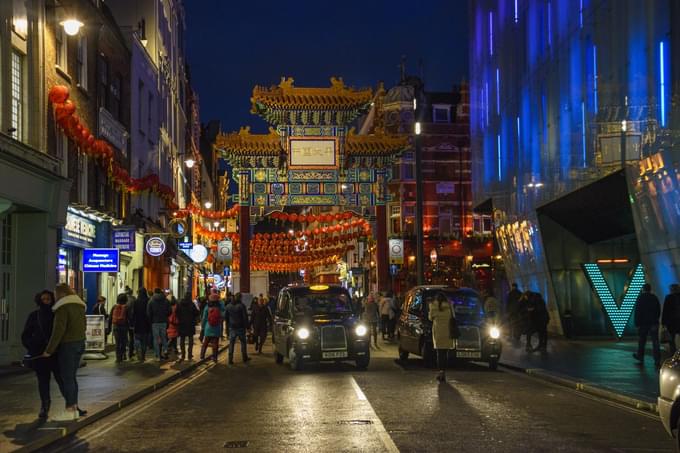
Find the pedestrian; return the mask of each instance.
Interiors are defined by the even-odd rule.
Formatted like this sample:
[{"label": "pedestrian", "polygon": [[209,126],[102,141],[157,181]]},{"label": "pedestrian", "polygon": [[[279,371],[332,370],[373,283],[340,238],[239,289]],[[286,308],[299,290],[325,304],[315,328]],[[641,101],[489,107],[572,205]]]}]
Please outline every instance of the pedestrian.
[{"label": "pedestrian", "polygon": [[55,289],[56,302],[52,308],[54,314],[53,327],[50,339],[42,356],[48,358],[56,353],[58,366],[62,381],[62,390],[65,400],[65,412],[56,420],[63,421],[76,421],[83,412],[78,408],[78,385],[76,375],[85,346],[86,316],[86,303],[66,284],[59,284]]},{"label": "pedestrian", "polygon": [[638,329],[638,334],[639,338],[638,345],[638,351],[632,355],[640,364],[644,363],[644,358],[647,336],[651,336],[653,352],[653,356],[656,368],[660,368],[660,350],[658,330],[659,326],[660,308],[660,302],[656,295],[652,293],[650,284],[644,283],[641,294],[637,298],[635,309],[635,325]]},{"label": "pedestrian", "polygon": [[391,300],[387,296],[386,294],[380,298],[380,307],[382,338],[384,340],[386,340],[389,334],[390,321],[391,305]]},{"label": "pedestrian", "polygon": [[212,346],[212,359],[216,364],[219,348],[219,340],[223,329],[222,325],[225,314],[225,308],[223,303],[220,299],[219,294],[214,290],[209,296],[202,317],[202,335],[203,337],[200,356],[201,360],[205,358],[206,351],[208,346]]},{"label": "pedestrian", "polygon": [[[184,361],[187,356],[189,361],[193,361],[193,345],[196,326],[199,320],[200,314],[199,310],[193,302],[190,293],[186,293],[182,299],[177,305],[175,312],[177,320],[177,327],[180,343],[181,355],[179,361]],[[188,357],[187,355],[188,348]]]},{"label": "pedestrian", "polygon": [[520,309],[520,298],[522,297],[522,293],[518,288],[517,283],[512,283],[511,287],[512,287],[506,298],[505,314],[506,324],[508,326],[510,335],[516,341],[520,339],[522,333],[520,326],[521,322]]},{"label": "pedestrian", "polygon": [[118,295],[115,304],[111,311],[109,319],[109,330],[113,332],[114,338],[116,345],[116,364],[125,361],[128,344],[128,333],[130,324],[128,320],[128,296],[124,292]]},{"label": "pedestrian", "polygon": [[147,306],[147,314],[150,321],[153,338],[153,343],[155,356],[158,361],[168,358],[167,353],[168,346],[167,331],[167,324],[170,313],[170,304],[160,288],[155,288],[154,293]]},{"label": "pedestrian", "polygon": [[133,294],[132,289],[126,285],[125,288],[125,293],[128,299],[127,303],[128,323],[128,338],[129,358],[130,360],[134,357],[135,353],[134,332],[132,324],[129,321],[132,315],[134,308],[134,303],[136,299]]},{"label": "pedestrian", "polygon": [[527,290],[521,296],[518,302],[517,315],[515,320],[515,324],[519,337],[516,339],[520,340],[522,335],[526,335],[525,352],[532,352],[533,348],[531,344],[531,334],[532,334],[529,310],[529,300],[531,296],[531,292]]},{"label": "pedestrian", "polygon": [[[106,298],[103,296],[98,296],[95,304],[92,309],[92,314],[95,315],[104,316],[105,326],[108,326],[108,318],[109,314],[106,305]],[[105,328],[105,344],[109,343],[108,342],[108,338],[109,330]]]},{"label": "pedestrian", "polygon": [[54,294],[46,289],[34,296],[37,309],[30,313],[26,321],[22,334],[22,343],[26,349],[29,357],[27,362],[36,374],[41,402],[41,408],[39,414],[41,420],[47,419],[51,404],[50,389],[51,375],[62,389],[62,383],[56,356],[44,358],[42,354],[51,336],[54,316],[52,309],[55,303]]},{"label": "pedestrian", "polygon": [[151,332],[151,324],[147,312],[149,297],[146,289],[142,286],[138,291],[134,304],[132,313],[130,315],[130,321],[134,334],[134,346],[136,350],[136,356],[140,362],[145,362],[146,353],[149,346],[149,336]]},{"label": "pedestrian", "polygon": [[246,363],[250,360],[247,353],[247,349],[246,330],[249,325],[248,316],[246,308],[242,302],[241,294],[239,292],[234,298],[232,303],[226,307],[225,316],[229,330],[229,349],[228,364],[233,365],[234,346],[237,338],[241,344],[241,351],[243,362]]},{"label": "pedestrian", "polygon": [[451,323],[451,319],[455,317],[454,311],[445,294],[440,292],[435,295],[435,300],[429,299],[429,310],[428,317],[432,324],[432,336],[434,347],[436,351],[437,363],[439,368],[439,372],[436,378],[441,383],[446,382],[446,370],[448,363],[448,354],[450,350],[455,349],[455,342],[450,331]]},{"label": "pedestrian", "polygon": [[176,299],[169,299],[170,307],[170,314],[168,317],[168,325],[167,329],[168,343],[168,350],[172,352],[175,358],[177,357],[178,353],[177,345],[178,333],[178,322],[176,314],[176,310],[177,306]]},{"label": "pedestrian", "polygon": [[486,318],[489,319],[494,319],[498,316],[499,305],[498,300],[494,297],[493,290],[489,289],[483,291],[484,297],[484,302],[483,306]]},{"label": "pedestrian", "polygon": [[373,345],[377,348],[378,327],[378,323],[380,315],[379,309],[377,304],[373,295],[369,294],[364,305],[363,316],[363,320],[368,324],[369,328],[369,342],[371,335],[373,338]]},{"label": "pedestrian", "polygon": [[273,326],[273,317],[269,309],[266,299],[262,296],[258,301],[258,303],[253,305],[252,309],[251,326],[253,333],[255,344],[255,349],[258,354],[262,354],[262,348],[266,340],[269,329]]},{"label": "pedestrian", "polygon": [[390,313],[389,314],[389,322],[388,337],[391,341],[394,339],[396,327],[396,323],[398,318],[398,313],[400,313],[400,308],[396,299],[391,291],[388,291],[387,296],[389,300]]},{"label": "pedestrian", "polygon": [[677,351],[676,345],[675,336],[680,333],[680,284],[675,283],[670,286],[670,292],[664,299],[662,315],[662,324],[668,332],[670,353],[673,354]]},{"label": "pedestrian", "polygon": [[[526,341],[526,351],[547,351],[547,326],[549,322],[549,314],[544,300],[540,293],[534,292],[528,292],[528,296],[526,302],[527,306],[528,322]],[[533,333],[537,333],[539,342],[536,348],[531,347]]]}]

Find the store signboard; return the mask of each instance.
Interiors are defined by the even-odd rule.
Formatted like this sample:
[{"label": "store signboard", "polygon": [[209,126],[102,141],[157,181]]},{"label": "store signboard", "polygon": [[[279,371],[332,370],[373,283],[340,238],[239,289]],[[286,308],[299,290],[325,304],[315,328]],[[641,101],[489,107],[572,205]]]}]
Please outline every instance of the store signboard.
[{"label": "store signboard", "polygon": [[217,248],[217,261],[222,261],[229,266],[232,262],[233,257],[232,252],[232,240],[224,240],[222,241],[218,241]]},{"label": "store signboard", "polygon": [[178,243],[178,248],[188,254],[189,254],[191,250],[193,247],[193,243],[190,241],[181,241],[179,242]]},{"label": "store signboard", "polygon": [[134,252],[136,249],[135,233],[136,231],[135,227],[126,227],[122,228],[116,228],[112,229],[112,238],[111,240],[112,246],[122,251]]},{"label": "store signboard", "polygon": [[73,213],[71,212],[67,212],[66,219],[66,223],[62,231],[62,243],[66,245],[70,245],[82,248],[91,247],[95,244],[97,224],[91,220]]},{"label": "store signboard", "polygon": [[404,254],[403,239],[389,239],[389,260],[390,264],[403,264],[404,260]]},{"label": "store signboard", "polygon": [[146,244],[145,249],[148,254],[155,257],[163,255],[166,249],[166,245],[164,240],[160,237],[155,237],[149,238]]},{"label": "store signboard", "polygon": [[86,339],[85,348],[86,352],[103,352],[105,349],[105,315],[86,315]]},{"label": "store signboard", "polygon": [[98,248],[89,248],[83,249],[82,262],[83,272],[119,272],[119,249],[115,248],[110,249]]}]

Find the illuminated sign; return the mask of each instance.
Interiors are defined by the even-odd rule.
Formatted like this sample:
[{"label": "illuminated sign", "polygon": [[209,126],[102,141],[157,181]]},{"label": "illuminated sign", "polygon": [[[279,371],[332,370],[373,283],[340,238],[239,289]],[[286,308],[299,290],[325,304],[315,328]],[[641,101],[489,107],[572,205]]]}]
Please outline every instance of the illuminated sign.
[{"label": "illuminated sign", "polygon": [[205,246],[198,244],[192,248],[190,253],[190,257],[194,262],[198,264],[203,262],[207,259],[208,251]]},{"label": "illuminated sign", "polygon": [[222,241],[218,241],[217,246],[217,260],[222,261],[227,265],[231,264],[233,259],[232,252],[232,240],[224,240]]},{"label": "illuminated sign", "polygon": [[403,239],[389,239],[389,245],[388,243],[389,251],[389,260],[390,264],[403,264],[404,260],[404,250]]},{"label": "illuminated sign", "polygon": [[152,256],[159,256],[163,254],[166,249],[166,245],[163,239],[159,237],[151,237],[147,242],[145,248],[147,253]]},{"label": "illuminated sign", "polygon": [[67,211],[66,219],[66,223],[63,229],[63,237],[62,242],[67,245],[74,245],[80,247],[90,247],[94,244],[96,237],[96,223],[93,221]]},{"label": "illuminated sign", "polygon": [[83,272],[119,272],[119,249],[115,248],[109,249],[92,248],[90,249],[83,249],[82,260],[82,268]]},{"label": "illuminated sign", "polygon": [[136,249],[135,235],[136,229],[133,227],[129,228],[114,228],[111,233],[112,237],[112,246],[117,248],[122,251],[135,251]]},{"label": "illuminated sign", "polygon": [[609,286],[605,280],[598,263],[587,263],[583,265],[584,272],[596,295],[599,299],[616,333],[617,337],[621,338],[630,317],[635,307],[637,299],[645,282],[644,269],[642,264],[638,264],[629,283],[620,306],[616,301]]}]

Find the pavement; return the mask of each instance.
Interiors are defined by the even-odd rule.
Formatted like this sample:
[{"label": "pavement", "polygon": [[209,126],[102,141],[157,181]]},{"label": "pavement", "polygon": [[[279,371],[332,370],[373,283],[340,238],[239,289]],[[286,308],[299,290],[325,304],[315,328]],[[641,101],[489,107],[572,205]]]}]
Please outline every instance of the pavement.
[{"label": "pavement", "polygon": [[463,364],[448,372],[446,383],[436,383],[435,371],[424,368],[420,359],[395,360],[395,345],[382,346],[374,352],[368,370],[360,371],[351,363],[308,364],[301,373],[292,371],[286,362],[276,366],[269,347],[247,366],[237,362],[231,369],[223,361],[199,373],[183,386],[158,398],[145,398],[115,415],[86,427],[71,438],[49,448],[48,452],[149,452],[164,451],[209,452],[230,449],[263,452],[553,452],[639,451],[672,452],[673,444],[664,431],[657,417],[617,405],[605,404],[600,400],[508,370],[494,372],[479,364]]},{"label": "pavement", "polygon": [[[185,361],[180,364],[168,361],[160,362],[154,360],[152,350],[144,364],[134,360],[115,365],[115,352],[110,354],[106,360],[88,360],[85,367],[80,368],[78,372],[79,396],[79,406],[88,411],[88,415],[80,419],[78,423],[40,422],[37,417],[40,407],[36,378],[33,372],[17,374],[7,374],[0,377],[0,452],[7,452],[19,449],[30,451],[40,447],[68,433],[115,411],[189,373],[199,364],[198,359],[200,348],[196,337],[194,348],[194,362]],[[57,416],[63,409],[63,399],[54,380],[52,380],[52,407],[49,415]]]}]

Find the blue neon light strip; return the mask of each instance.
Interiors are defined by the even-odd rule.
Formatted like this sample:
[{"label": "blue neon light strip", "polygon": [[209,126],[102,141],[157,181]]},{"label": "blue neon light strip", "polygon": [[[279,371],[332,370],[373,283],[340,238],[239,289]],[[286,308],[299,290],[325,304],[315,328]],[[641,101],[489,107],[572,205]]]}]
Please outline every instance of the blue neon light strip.
[{"label": "blue neon light strip", "polygon": [[597,48],[594,44],[592,51],[593,51],[593,95],[594,111],[596,115],[598,112],[598,88],[597,81],[598,83],[597,62]]},{"label": "blue neon light strip", "polygon": [[514,22],[517,23],[518,23],[518,0],[514,0]]},{"label": "blue neon light strip", "polygon": [[582,153],[583,165],[584,169],[587,165],[586,146],[586,134],[585,111],[585,103],[582,101],[581,105],[582,135]]},{"label": "blue neon light strip", "polygon": [[491,10],[489,13],[489,55],[493,57],[493,13]]},{"label": "blue neon light strip", "polygon": [[594,263],[583,264],[584,272],[592,287],[596,295],[599,299],[616,333],[617,337],[621,338],[629,319],[636,304],[637,299],[645,282],[644,269],[642,264],[637,265],[624,295],[622,303],[618,305],[613,295],[609,286],[605,280],[598,264]]},{"label": "blue neon light strip", "polygon": [[548,19],[547,17],[548,25],[548,46],[552,46],[552,29],[551,25],[552,19],[552,11],[551,2],[548,2]]},{"label": "blue neon light strip", "polygon": [[496,110],[497,114],[500,114],[500,71],[498,67],[496,70]]},{"label": "blue neon light strip", "polygon": [[516,119],[517,127],[517,136],[518,146],[521,145],[521,141],[520,122],[520,118],[519,115]]},{"label": "blue neon light strip", "polygon": [[579,24],[580,28],[583,28],[583,0],[580,0],[579,7]]},{"label": "blue neon light strip", "polygon": [[489,126],[489,119],[490,115],[489,112],[489,91],[488,82],[486,82],[485,85],[485,101],[486,121],[486,125]]},{"label": "blue neon light strip", "polygon": [[659,44],[659,50],[660,54],[659,56],[660,78],[660,118],[661,126],[664,127],[666,126],[666,105],[665,72],[665,62],[664,47],[664,43],[662,40]]},{"label": "blue neon light strip", "polygon": [[497,151],[498,171],[498,181],[501,181],[502,177],[501,153],[501,138],[499,133],[497,136]]}]

